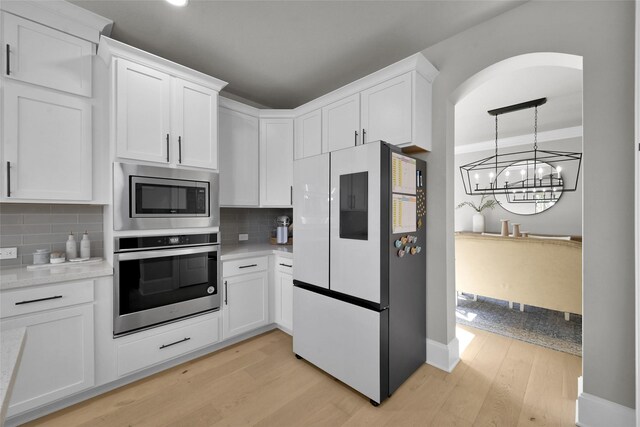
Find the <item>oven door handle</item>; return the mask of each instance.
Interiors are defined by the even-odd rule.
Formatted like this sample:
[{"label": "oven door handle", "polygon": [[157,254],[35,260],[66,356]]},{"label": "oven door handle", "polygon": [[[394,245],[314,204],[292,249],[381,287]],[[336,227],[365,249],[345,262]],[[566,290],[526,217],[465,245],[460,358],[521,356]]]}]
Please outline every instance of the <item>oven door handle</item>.
[{"label": "oven door handle", "polygon": [[137,260],[145,259],[187,255],[211,252],[218,252],[220,246],[216,245],[210,245],[206,246],[202,246],[185,248],[175,249],[168,249],[143,251],[114,254],[114,256],[117,261]]}]

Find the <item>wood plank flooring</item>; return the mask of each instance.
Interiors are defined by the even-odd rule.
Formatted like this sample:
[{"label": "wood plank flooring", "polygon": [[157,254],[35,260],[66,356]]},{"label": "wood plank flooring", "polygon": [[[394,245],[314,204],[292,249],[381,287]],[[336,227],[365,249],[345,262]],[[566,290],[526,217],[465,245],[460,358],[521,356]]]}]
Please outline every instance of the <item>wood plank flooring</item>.
[{"label": "wood plank flooring", "polygon": [[581,371],[581,358],[461,325],[459,332],[473,337],[465,350],[457,367],[449,374],[425,364],[398,389],[392,397],[375,409],[366,398],[304,361],[296,359],[291,350],[292,338],[280,331],[270,332],[115,390],[32,422],[30,426],[231,426],[246,425],[269,426],[526,426],[575,426],[575,400],[577,396],[577,379]]}]

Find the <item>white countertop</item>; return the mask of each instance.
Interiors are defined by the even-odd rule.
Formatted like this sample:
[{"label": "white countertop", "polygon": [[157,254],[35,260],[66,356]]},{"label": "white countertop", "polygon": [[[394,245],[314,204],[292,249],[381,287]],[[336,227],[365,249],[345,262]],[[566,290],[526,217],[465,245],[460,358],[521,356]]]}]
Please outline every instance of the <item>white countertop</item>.
[{"label": "white countertop", "polygon": [[85,264],[65,264],[57,266],[53,264],[50,268],[46,268],[35,270],[29,270],[25,267],[16,268],[0,269],[0,291],[38,285],[69,281],[113,275],[113,268],[107,261],[100,262]]},{"label": "white countertop", "polygon": [[26,339],[26,328],[23,327],[0,332],[0,402],[1,406],[0,413],[0,425],[4,425],[4,421],[6,416],[15,379]]},{"label": "white countertop", "polygon": [[293,257],[293,245],[273,245],[269,243],[247,243],[249,244],[227,245],[222,245],[221,257],[220,258],[222,261],[245,258],[251,256],[256,256],[276,254],[291,258]]}]

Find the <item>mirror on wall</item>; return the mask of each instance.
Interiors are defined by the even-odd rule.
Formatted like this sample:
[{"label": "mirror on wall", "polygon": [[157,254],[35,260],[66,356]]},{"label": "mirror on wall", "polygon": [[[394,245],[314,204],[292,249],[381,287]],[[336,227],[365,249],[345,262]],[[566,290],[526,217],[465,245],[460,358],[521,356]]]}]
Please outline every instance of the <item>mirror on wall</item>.
[{"label": "mirror on wall", "polygon": [[[553,166],[545,162],[526,161],[516,162],[506,167],[498,174],[497,179],[498,188],[506,188],[510,189],[504,194],[494,194],[494,197],[501,207],[510,212],[520,215],[531,215],[541,213],[554,206],[562,195],[563,191],[562,169]],[[536,183],[532,189],[532,183]]]}]

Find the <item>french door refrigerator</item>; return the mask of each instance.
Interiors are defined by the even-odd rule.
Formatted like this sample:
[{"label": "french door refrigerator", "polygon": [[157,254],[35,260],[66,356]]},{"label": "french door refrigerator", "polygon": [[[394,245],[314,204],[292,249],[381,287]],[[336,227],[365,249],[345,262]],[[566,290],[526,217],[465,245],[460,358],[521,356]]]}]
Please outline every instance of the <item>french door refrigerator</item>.
[{"label": "french door refrigerator", "polygon": [[424,161],[404,155],[396,148],[379,141],[294,161],[294,266],[293,350],[295,354],[320,368],[366,396],[376,406],[394,392],[426,360],[426,315],[425,192],[426,165]]}]

